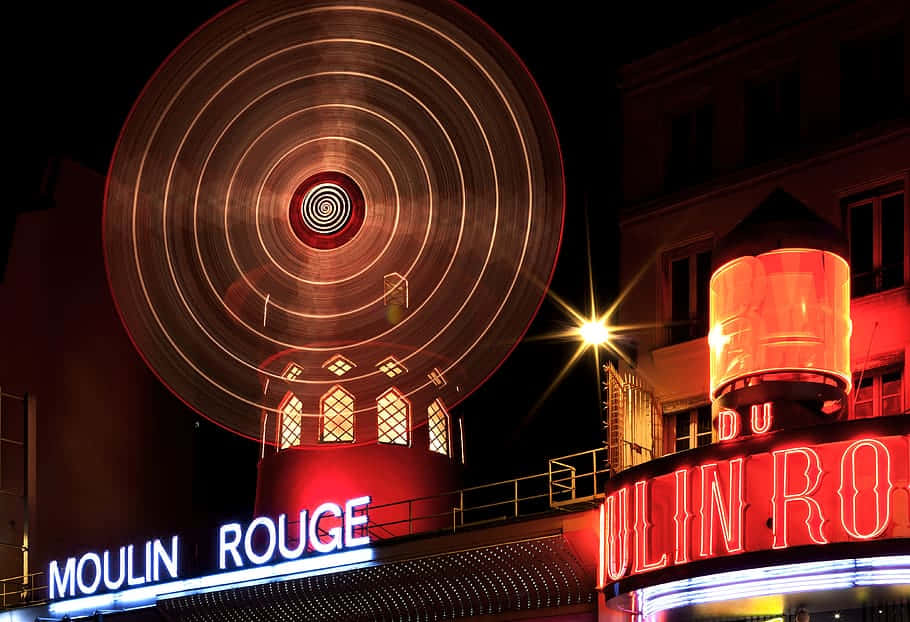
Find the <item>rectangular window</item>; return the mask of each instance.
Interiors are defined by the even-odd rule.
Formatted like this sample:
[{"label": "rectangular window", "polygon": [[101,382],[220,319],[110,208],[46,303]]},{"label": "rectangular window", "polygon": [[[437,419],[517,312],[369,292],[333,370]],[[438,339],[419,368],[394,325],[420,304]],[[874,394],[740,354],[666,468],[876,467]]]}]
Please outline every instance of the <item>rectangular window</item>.
[{"label": "rectangular window", "polygon": [[677,115],[670,120],[670,145],[667,162],[666,181],[667,190],[675,190],[702,181],[711,175],[713,164],[714,109],[712,104],[706,104],[694,110]]},{"label": "rectangular window", "polygon": [[901,286],[904,282],[904,252],[907,229],[905,221],[904,194],[903,187],[899,184],[868,192],[848,200],[852,297],[858,297]]},{"label": "rectangular window", "polygon": [[672,450],[676,452],[685,450],[695,447],[702,447],[712,443],[712,414],[710,405],[705,405],[698,408],[668,415],[673,420],[666,423],[674,426],[675,431],[674,444]]},{"label": "rectangular window", "polygon": [[854,379],[854,393],[851,397],[853,401],[852,412],[852,418],[857,419],[862,418],[895,415],[903,413],[903,397],[902,372],[901,368],[890,368],[882,370],[865,371],[862,375],[861,383],[858,375]]},{"label": "rectangular window", "polygon": [[745,141],[746,163],[753,164],[769,160],[795,148],[799,144],[800,130],[800,80],[798,71],[791,71],[766,80],[747,83],[745,89]]},{"label": "rectangular window", "polygon": [[867,127],[877,122],[898,117],[906,111],[907,101],[904,92],[904,50],[903,29],[842,43],[840,53],[840,82],[841,124],[844,132],[850,132]]},{"label": "rectangular window", "polygon": [[708,242],[669,253],[668,278],[669,323],[667,340],[668,344],[674,344],[705,336],[708,331],[708,311],[709,287],[711,272],[711,250],[704,248],[710,244]]}]

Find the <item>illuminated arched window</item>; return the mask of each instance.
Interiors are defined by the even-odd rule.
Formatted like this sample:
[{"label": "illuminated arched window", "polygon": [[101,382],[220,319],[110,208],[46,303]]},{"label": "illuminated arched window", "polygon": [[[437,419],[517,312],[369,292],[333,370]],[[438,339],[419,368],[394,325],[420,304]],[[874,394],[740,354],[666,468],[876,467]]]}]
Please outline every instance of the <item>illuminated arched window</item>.
[{"label": "illuminated arched window", "polygon": [[321,425],[320,442],[354,442],[354,397],[340,386],[336,385],[329,390],[320,400]]},{"label": "illuminated arched window", "polygon": [[410,445],[410,405],[406,398],[395,388],[391,388],[377,399],[377,410],[378,440],[381,443],[401,445]]},{"label": "illuminated arched window", "polygon": [[450,417],[441,399],[436,399],[428,408],[428,419],[429,447],[430,451],[450,456],[450,438],[449,434],[450,424]]},{"label": "illuminated arched window", "polygon": [[279,447],[281,450],[301,445],[302,431],[303,405],[300,399],[292,393],[287,392],[281,402],[278,409],[280,413],[279,440]]}]

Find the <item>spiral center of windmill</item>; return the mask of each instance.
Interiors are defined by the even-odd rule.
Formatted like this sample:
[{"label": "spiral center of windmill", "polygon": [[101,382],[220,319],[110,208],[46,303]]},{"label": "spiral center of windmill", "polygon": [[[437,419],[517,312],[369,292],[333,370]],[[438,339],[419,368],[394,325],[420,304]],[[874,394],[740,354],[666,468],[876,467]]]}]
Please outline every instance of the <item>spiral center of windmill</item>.
[{"label": "spiral center of windmill", "polygon": [[298,239],[307,246],[323,250],[338,248],[353,239],[363,223],[365,211],[363,194],[356,182],[347,175],[337,172],[325,172],[311,176],[298,185],[290,201],[289,217],[291,228]]}]

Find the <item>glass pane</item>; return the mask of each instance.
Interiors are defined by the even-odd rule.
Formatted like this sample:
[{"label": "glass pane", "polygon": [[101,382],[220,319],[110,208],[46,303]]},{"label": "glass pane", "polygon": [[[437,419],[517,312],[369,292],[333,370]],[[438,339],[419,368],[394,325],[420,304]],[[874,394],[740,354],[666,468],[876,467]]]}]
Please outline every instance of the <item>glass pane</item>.
[{"label": "glass pane", "polygon": [[690,295],[689,272],[689,257],[671,262],[671,321],[681,323],[671,327],[671,343],[678,343],[689,339],[691,332],[689,321]]},{"label": "glass pane", "polygon": [[697,447],[701,447],[712,444],[711,443],[712,438],[710,433],[706,434],[697,434]]},{"label": "glass pane", "polygon": [[669,189],[673,189],[685,185],[689,176],[689,167],[691,148],[691,140],[692,114],[688,113],[674,117],[671,123],[671,140],[670,151],[667,166],[667,175],[666,182]]},{"label": "glass pane", "polygon": [[675,445],[675,451],[681,451],[686,450],[690,448],[690,443],[688,438],[683,439],[677,439]]},{"label": "glass pane", "polygon": [[852,207],[850,211],[850,250],[852,289],[854,298],[874,292],[873,257],[873,213],[872,202]]},{"label": "glass pane", "polygon": [[882,404],[882,416],[901,414],[900,403],[900,395],[888,397],[883,397]]},{"label": "glass pane", "polygon": [[861,384],[857,389],[856,403],[864,402],[868,401],[871,402],[873,398],[873,378],[866,376],[863,380]]},{"label": "glass pane", "polygon": [[898,371],[887,373],[882,375],[882,395],[885,396],[899,395],[901,391],[901,372]]},{"label": "glass pane", "polygon": [[782,151],[792,147],[798,144],[800,135],[800,75],[795,71],[783,76],[780,81],[780,109],[779,124],[777,132],[779,137],[780,145]]},{"label": "glass pane", "polygon": [[688,441],[689,435],[690,416],[688,412],[684,413],[680,413],[676,415],[675,430],[675,435],[677,439],[684,438]]},{"label": "glass pane", "polygon": [[700,434],[706,433],[710,434],[712,430],[712,423],[711,406],[703,406],[698,409],[697,420],[697,433]]},{"label": "glass pane", "polygon": [[713,137],[714,111],[712,105],[705,105],[698,109],[696,113],[695,160],[696,165],[695,178],[697,180],[703,179],[709,175],[713,168]]},{"label": "glass pane", "polygon": [[905,230],[904,223],[904,194],[898,194],[882,199],[882,208],[882,288],[888,289],[900,286],[903,282],[903,255]]},{"label": "glass pane", "polygon": [[772,150],[771,144],[776,114],[776,105],[775,82],[771,81],[747,86],[745,103],[746,113],[746,157],[749,162],[758,162],[764,160]]},{"label": "glass pane", "polygon": [[867,418],[873,416],[873,405],[871,401],[861,404],[857,403],[855,407],[854,414],[854,418]]}]

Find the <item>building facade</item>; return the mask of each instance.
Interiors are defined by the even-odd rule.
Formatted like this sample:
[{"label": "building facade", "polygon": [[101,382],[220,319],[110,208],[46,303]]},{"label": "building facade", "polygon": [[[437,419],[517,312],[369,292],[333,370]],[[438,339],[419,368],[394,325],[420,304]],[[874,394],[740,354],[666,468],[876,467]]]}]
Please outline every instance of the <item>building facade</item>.
[{"label": "building facade", "polygon": [[[874,488],[876,505],[859,491],[884,473],[884,460],[905,460],[910,399],[906,382],[910,352],[910,175],[908,16],[905,4],[880,2],[775,4],[622,68],[624,203],[620,218],[622,299],[618,324],[642,327],[628,343],[629,365],[660,406],[650,437],[619,440],[647,454],[627,460],[607,485],[603,525],[605,555],[600,575],[609,615],[663,619],[774,620],[835,619],[848,620],[907,619],[906,569],[885,580],[905,587],[864,587],[881,564],[906,564],[906,558],[875,557],[908,551],[906,476],[903,466],[888,467],[888,490]],[[850,279],[849,316],[839,328],[826,324],[837,311],[828,295],[839,290],[832,273],[839,270]],[[851,484],[868,520],[873,506],[880,521],[860,529],[845,492]],[[831,251],[815,269],[795,257]],[[773,257],[793,273],[777,280],[767,260]],[[824,364],[840,350],[849,351],[834,374]],[[818,269],[831,281],[827,288],[809,285]],[[739,349],[739,357],[724,356],[724,347]]]}]

